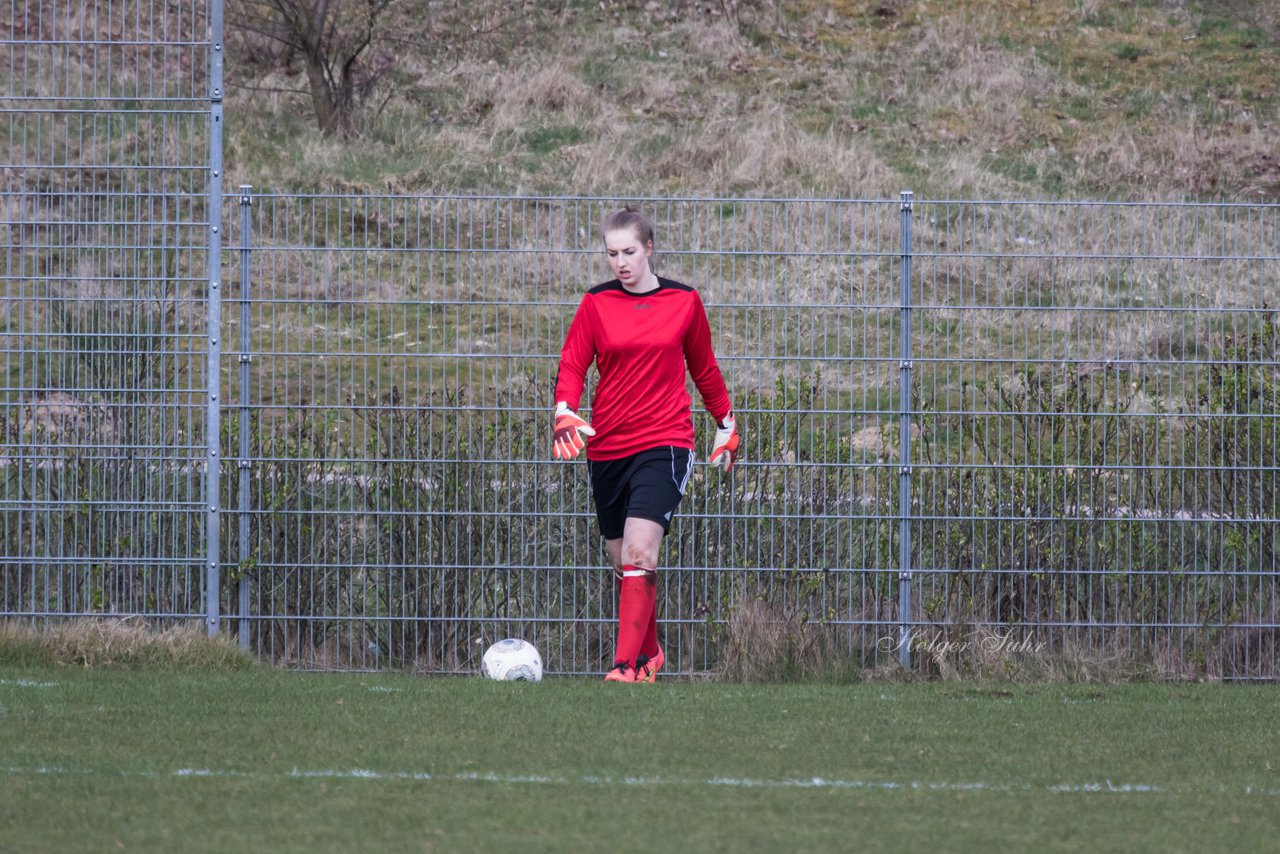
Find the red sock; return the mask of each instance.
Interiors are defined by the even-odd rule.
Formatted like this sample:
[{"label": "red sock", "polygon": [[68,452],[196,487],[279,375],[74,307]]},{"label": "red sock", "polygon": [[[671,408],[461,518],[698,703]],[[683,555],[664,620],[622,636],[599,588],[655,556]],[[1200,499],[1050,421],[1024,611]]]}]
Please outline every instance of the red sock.
[{"label": "red sock", "polygon": [[656,656],[659,648],[657,635],[656,606],[656,573],[651,573],[646,576],[652,580],[654,604],[650,611],[650,615],[645,636],[640,648],[640,654],[649,659]]},{"label": "red sock", "polygon": [[625,662],[630,668],[634,666],[654,614],[656,597],[656,574],[632,565],[624,565],[619,602],[618,630],[615,660]]},{"label": "red sock", "polygon": [[[651,659],[657,655],[659,648],[657,633],[656,608],[656,595],[655,597],[655,605],[651,613],[647,630],[643,641],[641,645],[639,654],[647,659]],[[614,570],[615,588],[615,601],[620,602],[621,598],[621,585],[622,579],[621,570]],[[649,574],[654,580],[656,588],[656,574]],[[617,642],[617,634],[615,630],[615,645]]]}]

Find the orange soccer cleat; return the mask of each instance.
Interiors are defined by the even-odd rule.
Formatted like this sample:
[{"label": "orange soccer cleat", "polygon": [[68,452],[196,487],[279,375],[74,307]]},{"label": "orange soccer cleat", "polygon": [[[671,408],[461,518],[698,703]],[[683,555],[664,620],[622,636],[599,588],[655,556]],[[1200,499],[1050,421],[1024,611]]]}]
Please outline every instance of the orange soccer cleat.
[{"label": "orange soccer cleat", "polygon": [[636,681],[636,672],[626,661],[617,661],[611,669],[605,674],[604,681],[632,683]]},{"label": "orange soccer cleat", "polygon": [[647,658],[642,655],[638,658],[635,681],[651,683],[655,681],[657,673],[663,666],[665,659],[663,651],[660,645],[654,657]]}]

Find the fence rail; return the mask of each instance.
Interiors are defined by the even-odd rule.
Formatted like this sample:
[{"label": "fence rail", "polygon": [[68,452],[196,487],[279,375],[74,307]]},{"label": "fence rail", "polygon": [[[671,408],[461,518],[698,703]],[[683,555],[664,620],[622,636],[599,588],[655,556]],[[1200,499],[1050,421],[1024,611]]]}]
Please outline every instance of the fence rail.
[{"label": "fence rail", "polygon": [[[66,5],[28,2],[0,42],[0,106],[11,152],[0,179],[5,384],[0,400],[0,617],[39,623],[81,615],[203,622],[274,662],[297,667],[473,671],[486,644],[507,634],[533,638],[554,674],[599,674],[611,653],[614,593],[581,464],[551,461],[547,448],[550,396],[560,343],[583,290],[605,277],[598,223],[622,202],[639,202],[656,222],[659,272],[700,289],[744,436],[743,457],[730,478],[699,467],[663,549],[660,628],[671,671],[695,676],[725,665],[769,625],[792,656],[820,649],[862,667],[998,668],[1029,659],[1073,668],[1120,660],[1174,678],[1277,679],[1279,503],[1277,478],[1280,207],[1269,205],[860,199],[306,195],[222,190],[220,3]],[[706,450],[711,424],[698,414],[698,450]]]}]

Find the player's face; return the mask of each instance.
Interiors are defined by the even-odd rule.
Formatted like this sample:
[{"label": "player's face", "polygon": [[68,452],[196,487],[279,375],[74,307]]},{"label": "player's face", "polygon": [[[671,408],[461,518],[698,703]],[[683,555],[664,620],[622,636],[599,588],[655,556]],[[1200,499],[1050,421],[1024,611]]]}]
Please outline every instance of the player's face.
[{"label": "player's face", "polygon": [[642,244],[634,229],[626,228],[605,232],[605,241],[606,253],[610,268],[615,277],[626,287],[643,284],[649,273],[649,259],[653,250],[652,242]]}]

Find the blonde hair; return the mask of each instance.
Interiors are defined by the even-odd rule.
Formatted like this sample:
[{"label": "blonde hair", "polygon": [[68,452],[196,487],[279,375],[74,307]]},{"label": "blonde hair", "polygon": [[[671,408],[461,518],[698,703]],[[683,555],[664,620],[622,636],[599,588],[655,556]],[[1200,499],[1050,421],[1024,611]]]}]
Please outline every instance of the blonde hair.
[{"label": "blonde hair", "polygon": [[604,219],[602,233],[626,229],[633,229],[641,244],[648,245],[653,242],[653,228],[651,222],[641,211],[627,204],[623,209],[614,212]]}]

